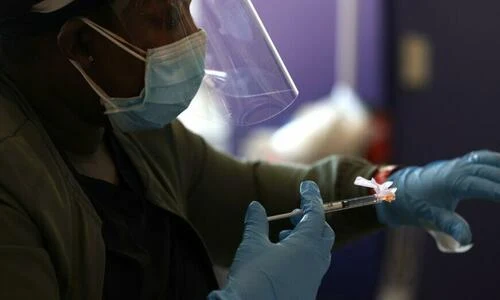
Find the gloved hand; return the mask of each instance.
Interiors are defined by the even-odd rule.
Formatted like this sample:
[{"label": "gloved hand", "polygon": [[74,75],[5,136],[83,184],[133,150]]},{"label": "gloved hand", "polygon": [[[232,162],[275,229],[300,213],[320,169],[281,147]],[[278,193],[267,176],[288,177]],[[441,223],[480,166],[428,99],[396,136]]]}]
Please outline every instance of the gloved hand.
[{"label": "gloved hand", "polygon": [[377,213],[380,222],[390,226],[403,225],[412,225],[440,231],[449,234],[462,245],[470,244],[472,240],[472,235],[469,225],[462,217],[454,212],[459,202],[464,199],[476,198],[500,201],[500,154],[487,151],[478,151],[453,160],[435,162],[423,167],[408,167],[394,173],[390,178],[398,189],[396,196],[397,200],[392,203],[384,203],[377,205]]},{"label": "gloved hand", "polygon": [[237,300],[298,299],[302,300],[315,299],[320,283],[330,264],[331,252],[335,236],[333,231],[325,221],[321,197],[317,185],[312,182],[305,182],[300,185],[301,201],[301,207],[304,211],[304,215],[292,231],[283,231],[280,235],[280,241],[275,244],[268,239],[268,223],[265,210],[258,202],[251,202],[246,215],[243,240],[237,251],[235,259],[231,267],[226,287],[219,291],[213,291],[207,299]]}]

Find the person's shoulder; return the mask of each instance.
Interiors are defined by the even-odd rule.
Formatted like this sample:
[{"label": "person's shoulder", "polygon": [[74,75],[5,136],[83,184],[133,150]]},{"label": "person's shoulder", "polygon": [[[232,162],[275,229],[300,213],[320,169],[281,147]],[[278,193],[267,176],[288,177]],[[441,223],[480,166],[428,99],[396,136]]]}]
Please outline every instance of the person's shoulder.
[{"label": "person's shoulder", "polygon": [[35,114],[12,84],[3,80],[0,73],[0,187],[7,187],[12,195],[19,199],[39,198],[41,193],[36,194],[45,188],[53,192],[54,178],[61,177],[59,165],[56,161],[55,154],[50,145],[50,140],[45,137],[43,129],[36,119]]},{"label": "person's shoulder", "polygon": [[178,120],[174,120],[173,122],[160,129],[151,130],[138,132],[127,135],[123,135],[125,138],[129,136],[136,140],[143,146],[147,148],[161,148],[162,150],[169,149],[173,150],[180,147],[183,148],[187,144],[191,144],[194,142],[199,142],[202,138],[190,131]]},{"label": "person's shoulder", "polygon": [[[160,129],[151,130],[127,134],[118,134],[119,140],[121,140],[122,144],[130,147],[125,147],[132,159],[132,160],[141,159],[145,155],[155,160],[157,164],[166,168],[167,165],[173,165],[177,164],[186,168],[186,164],[191,164],[196,160],[202,157],[205,150],[205,144],[202,138],[188,130],[180,121],[176,120]],[[136,143],[127,143],[132,139]]]},{"label": "person's shoulder", "polygon": [[4,88],[2,88],[0,83],[0,143],[4,142],[7,139],[16,135],[16,134],[22,127],[27,122],[28,118],[14,98],[15,96],[10,93],[6,92]]}]

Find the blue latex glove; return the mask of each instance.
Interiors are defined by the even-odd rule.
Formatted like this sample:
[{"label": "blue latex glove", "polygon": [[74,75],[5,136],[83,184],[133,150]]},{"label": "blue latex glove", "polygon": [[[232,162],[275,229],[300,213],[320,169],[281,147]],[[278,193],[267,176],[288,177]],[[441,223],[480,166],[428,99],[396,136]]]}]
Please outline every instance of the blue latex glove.
[{"label": "blue latex glove", "polygon": [[335,236],[333,231],[325,221],[323,206],[319,190],[316,184],[312,182],[305,182],[300,185],[301,201],[301,207],[304,211],[304,215],[292,231],[283,231],[280,235],[280,241],[275,244],[268,239],[268,222],[265,210],[258,202],[251,202],[246,215],[243,240],[237,251],[235,259],[231,267],[226,287],[219,291],[213,291],[207,299],[239,300],[294,299],[306,300],[315,298],[322,279],[330,265],[331,251]]},{"label": "blue latex glove", "polygon": [[453,160],[435,162],[423,167],[409,167],[395,172],[390,178],[398,189],[396,195],[397,199],[392,203],[384,203],[376,206],[379,221],[390,226],[405,225],[412,225],[440,231],[449,234],[462,245],[470,244],[472,240],[472,235],[469,225],[462,217],[455,213],[459,201],[465,199],[476,198],[500,201],[500,154],[487,151],[478,151]]}]

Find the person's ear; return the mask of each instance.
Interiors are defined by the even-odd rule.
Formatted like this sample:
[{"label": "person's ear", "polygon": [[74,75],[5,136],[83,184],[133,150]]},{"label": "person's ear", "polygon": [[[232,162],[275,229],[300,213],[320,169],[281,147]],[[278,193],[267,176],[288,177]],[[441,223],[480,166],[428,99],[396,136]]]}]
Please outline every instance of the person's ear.
[{"label": "person's ear", "polygon": [[61,28],[57,38],[59,47],[63,54],[69,59],[78,63],[84,70],[90,68],[94,61],[93,55],[89,52],[90,36],[89,27],[85,23],[78,19],[71,19],[64,24]]}]

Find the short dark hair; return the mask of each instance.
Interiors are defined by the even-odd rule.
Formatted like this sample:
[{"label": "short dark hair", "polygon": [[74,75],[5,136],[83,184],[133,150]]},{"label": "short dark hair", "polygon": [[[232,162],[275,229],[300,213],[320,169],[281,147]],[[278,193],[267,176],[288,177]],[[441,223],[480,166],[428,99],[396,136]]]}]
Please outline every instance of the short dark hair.
[{"label": "short dark hair", "polygon": [[24,36],[14,39],[0,40],[0,70],[6,70],[10,66],[18,67],[24,65],[29,65],[35,62],[39,59],[40,55],[40,48],[38,45],[37,41],[41,36]]},{"label": "short dark hair", "polygon": [[80,15],[85,15],[112,1],[113,0],[76,0],[64,7],[52,13],[37,13],[31,12],[31,7],[41,0],[0,0],[3,2],[0,6],[0,67],[4,68],[7,64],[12,63],[17,64],[21,62],[28,62],[32,59],[37,57],[37,46],[35,42],[37,38],[44,35],[51,34],[55,34],[64,23],[71,18]]},{"label": "short dark hair", "polygon": [[[0,39],[6,39],[15,38],[19,36],[33,35],[57,29],[69,19],[79,15],[85,15],[112,1],[113,0],[76,0],[72,2],[60,9],[50,13],[37,13],[31,11],[32,6],[40,1],[32,0],[7,0],[7,2],[18,1],[23,4],[14,5],[12,9],[6,7],[4,12],[0,13]],[[0,11],[4,9],[0,3]]]}]

